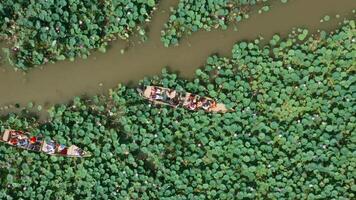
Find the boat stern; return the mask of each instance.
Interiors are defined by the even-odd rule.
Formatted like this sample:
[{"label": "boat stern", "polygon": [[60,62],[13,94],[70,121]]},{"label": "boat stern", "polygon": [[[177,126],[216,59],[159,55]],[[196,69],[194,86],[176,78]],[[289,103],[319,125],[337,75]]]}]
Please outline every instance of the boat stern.
[{"label": "boat stern", "polygon": [[9,140],[10,134],[10,130],[5,130],[1,136],[0,134],[0,141],[7,142]]},{"label": "boat stern", "polygon": [[152,88],[152,86],[146,86],[148,87],[144,87],[146,88],[144,89],[142,94],[145,98],[150,99]]},{"label": "boat stern", "polygon": [[74,145],[70,146],[68,149],[67,156],[72,157],[90,157],[91,155],[92,154],[88,152],[83,150],[80,148]]},{"label": "boat stern", "polygon": [[225,104],[219,103],[215,105],[217,106],[213,108],[211,108],[212,113],[213,112],[215,112],[224,113],[230,111],[226,108]]}]

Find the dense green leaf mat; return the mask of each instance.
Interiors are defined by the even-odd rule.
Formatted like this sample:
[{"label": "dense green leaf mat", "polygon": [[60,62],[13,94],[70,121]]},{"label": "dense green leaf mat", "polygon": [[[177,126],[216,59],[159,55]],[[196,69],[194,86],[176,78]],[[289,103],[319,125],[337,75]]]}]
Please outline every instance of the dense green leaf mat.
[{"label": "dense green leaf mat", "polygon": [[145,22],[150,20],[150,16],[158,1],[152,0],[42,0],[38,1],[32,0],[1,0],[0,5],[0,40],[4,40],[10,42],[12,46],[6,51],[11,62],[17,67],[23,69],[27,69],[36,65],[40,65],[59,60],[63,60],[67,58],[72,60],[78,56],[86,58],[89,54],[91,49],[97,49],[104,51],[110,41],[119,37],[127,40],[133,31],[142,29],[141,25]]},{"label": "dense green leaf mat", "polygon": [[[161,39],[165,46],[173,45],[177,45],[179,41],[184,35],[188,35],[199,30],[203,29],[207,31],[218,28],[226,29],[229,23],[239,22],[243,19],[247,19],[252,10],[254,10],[259,7],[261,11],[269,11],[269,3],[274,0],[180,0],[177,8],[173,9],[170,17],[163,30]],[[281,0],[281,2],[286,3],[286,0]]]},{"label": "dense green leaf mat", "polygon": [[306,30],[283,41],[275,35],[269,45],[262,48],[255,43],[240,42],[233,47],[231,58],[211,56],[204,67],[196,71],[195,79],[191,81],[183,80],[163,69],[162,77],[145,78],[141,84],[155,84],[213,97],[233,108],[235,112],[224,114],[215,114],[162,107],[149,106],[148,102],[139,97],[136,91],[121,85],[110,91],[110,95],[93,97],[86,99],[75,98],[72,103],[59,105],[50,110],[50,121],[40,125],[33,117],[12,114],[2,119],[0,124],[1,130],[9,128],[30,130],[35,134],[41,132],[62,142],[72,142],[94,154],[89,159],[71,159],[27,152],[0,143],[0,199],[175,199],[355,199],[356,134],[355,129],[355,90],[356,36],[355,21],[348,21],[331,36],[324,32],[313,37],[306,37]]}]

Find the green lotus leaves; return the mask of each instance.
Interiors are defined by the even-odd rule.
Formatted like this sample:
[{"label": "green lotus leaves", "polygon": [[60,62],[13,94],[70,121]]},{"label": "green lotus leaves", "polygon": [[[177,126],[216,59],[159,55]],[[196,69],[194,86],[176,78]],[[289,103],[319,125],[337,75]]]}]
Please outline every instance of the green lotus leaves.
[{"label": "green lotus leaves", "polygon": [[308,33],[308,30],[304,29],[298,36],[298,39],[302,41],[303,40],[305,39]]},{"label": "green lotus leaves", "polygon": [[266,12],[270,9],[268,0],[255,0],[251,1],[241,0],[180,0],[177,8],[173,9],[168,21],[165,25],[162,31],[161,40],[166,47],[173,45],[177,45],[180,39],[185,35],[189,35],[193,32],[196,32],[202,29],[209,31],[213,29],[220,28],[223,30],[227,29],[228,24],[238,22],[249,17],[248,13],[255,7],[262,5],[262,10]]},{"label": "green lotus leaves", "polygon": [[1,39],[3,39],[11,44],[11,49],[8,53],[8,59],[18,68],[25,70],[35,66],[54,62],[68,58],[72,60],[77,57],[86,57],[90,55],[89,51],[93,49],[99,49],[104,52],[109,42],[113,39],[117,37],[124,39],[128,39],[134,30],[139,29],[141,25],[150,20],[150,17],[158,1],[150,0],[146,1],[138,0],[128,0],[102,1],[98,0],[88,1],[67,0],[55,1],[29,1],[25,2],[21,0],[3,0],[0,5],[0,20],[1,28],[0,33]]},{"label": "green lotus leaves", "polygon": [[147,0],[147,4],[151,7],[154,7],[156,3],[155,4],[155,0]]},{"label": "green lotus leaves", "polygon": [[[69,104],[59,104],[49,110],[49,119],[43,122],[28,111],[1,117],[0,130],[8,128],[28,130],[35,134],[43,134],[49,138],[55,138],[66,143],[75,144],[92,153],[92,157],[85,159],[54,158],[10,147],[0,143],[0,199],[91,199],[95,197],[101,199],[354,199],[355,133],[355,69],[354,21],[347,21],[331,34],[321,32],[322,38],[306,36],[301,42],[298,34],[285,39],[275,35],[265,47],[252,42],[240,42],[233,46],[231,57],[209,56],[205,66],[197,70],[193,80],[186,80],[166,69],[162,70],[161,76],[146,77],[139,83],[143,85],[162,85],[179,90],[215,97],[218,101],[228,105],[235,110],[226,114],[198,112],[192,112],[182,108],[173,109],[165,106],[153,105],[141,98],[135,89],[122,85],[110,90],[109,94],[85,98],[76,97]],[[37,108],[33,102],[28,107]]]}]

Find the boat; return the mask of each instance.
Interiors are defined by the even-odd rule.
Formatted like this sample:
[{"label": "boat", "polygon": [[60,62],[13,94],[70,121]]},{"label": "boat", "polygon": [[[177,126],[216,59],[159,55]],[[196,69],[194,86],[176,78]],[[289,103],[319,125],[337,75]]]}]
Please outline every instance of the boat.
[{"label": "boat", "polygon": [[74,145],[68,147],[64,145],[60,144],[53,140],[45,140],[42,135],[36,136],[30,136],[30,133],[22,131],[14,130],[6,130],[0,134],[0,142],[2,142],[15,147],[32,151],[37,152],[41,152],[52,156],[75,157],[90,157],[91,155],[90,153],[85,151]]},{"label": "boat", "polygon": [[207,112],[225,113],[229,111],[224,104],[218,103],[210,97],[204,97],[187,92],[179,92],[175,90],[167,88],[156,86],[146,86],[142,88],[138,88],[138,90],[143,97],[148,100],[156,104],[167,105],[176,108],[180,106],[193,111],[203,110]]}]

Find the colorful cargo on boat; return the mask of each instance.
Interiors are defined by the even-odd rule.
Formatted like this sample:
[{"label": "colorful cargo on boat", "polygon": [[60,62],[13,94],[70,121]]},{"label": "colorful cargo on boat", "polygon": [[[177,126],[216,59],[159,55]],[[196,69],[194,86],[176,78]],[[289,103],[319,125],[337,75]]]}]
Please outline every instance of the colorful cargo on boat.
[{"label": "colorful cargo on boat", "polygon": [[168,105],[175,108],[181,106],[189,110],[196,111],[201,109],[207,112],[219,112],[223,113],[229,111],[224,104],[218,103],[214,100],[208,97],[204,97],[187,92],[178,92],[172,89],[155,86],[146,86],[142,91],[140,90],[142,96],[151,101],[158,104]]},{"label": "colorful cargo on boat", "polygon": [[15,130],[6,130],[2,133],[0,133],[0,141],[15,147],[28,150],[38,152],[42,152],[51,155],[55,156],[74,157],[87,157],[92,156],[87,152],[74,145],[68,147],[62,144],[60,144],[53,140],[46,140],[42,135],[36,136],[32,136],[27,132]]}]

